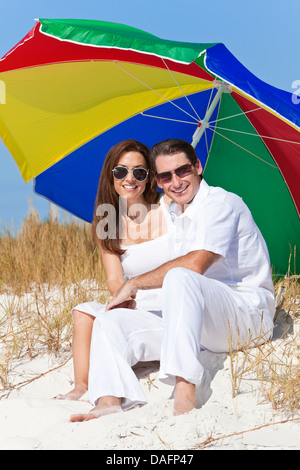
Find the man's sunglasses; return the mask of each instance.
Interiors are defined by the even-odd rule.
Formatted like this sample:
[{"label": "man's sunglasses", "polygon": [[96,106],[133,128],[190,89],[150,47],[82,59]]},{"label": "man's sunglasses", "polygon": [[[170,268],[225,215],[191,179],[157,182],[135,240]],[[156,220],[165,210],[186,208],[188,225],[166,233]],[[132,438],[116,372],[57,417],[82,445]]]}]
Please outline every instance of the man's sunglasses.
[{"label": "man's sunglasses", "polygon": [[149,170],[142,168],[137,167],[132,169],[132,170],[128,169],[127,167],[123,166],[116,166],[112,171],[115,179],[120,180],[124,179],[129,174],[130,170],[133,176],[138,182],[142,182],[146,180],[148,176],[149,172]]},{"label": "man's sunglasses", "polygon": [[175,173],[177,177],[182,178],[183,178],[192,174],[193,170],[192,169],[193,165],[189,164],[185,164],[185,165],[179,167],[174,170],[155,174],[156,179],[159,184],[163,184],[171,182],[172,178],[172,175]]}]

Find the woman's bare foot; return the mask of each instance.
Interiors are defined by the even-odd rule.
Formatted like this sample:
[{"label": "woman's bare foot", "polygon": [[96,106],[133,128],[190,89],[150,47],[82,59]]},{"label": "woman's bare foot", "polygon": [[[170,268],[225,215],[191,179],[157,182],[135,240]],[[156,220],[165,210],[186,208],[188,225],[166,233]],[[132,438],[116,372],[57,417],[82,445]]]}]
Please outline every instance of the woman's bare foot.
[{"label": "woman's bare foot", "polygon": [[54,399],[61,400],[70,400],[75,401],[80,400],[81,397],[86,393],[88,388],[86,385],[81,385],[83,386],[75,386],[75,388],[69,392],[65,394],[60,394],[54,397]]},{"label": "woman's bare foot", "polygon": [[110,414],[121,412],[123,411],[121,407],[121,399],[116,397],[107,396],[105,397],[101,397],[98,401],[98,403],[96,407],[92,409],[89,413],[83,414],[75,414],[70,416],[70,422],[82,422],[87,421],[101,417]]},{"label": "woman's bare foot", "polygon": [[193,410],[196,406],[197,397],[196,396],[195,385],[191,383],[180,377],[177,377],[176,381],[176,385],[174,395],[174,406],[173,415],[179,415],[187,413]]},{"label": "woman's bare foot", "polygon": [[75,414],[70,416],[70,421],[73,422],[83,422],[98,418],[106,415],[121,412],[123,411],[121,407],[119,406],[111,406],[113,407],[108,407],[100,409],[95,408],[90,411],[89,413],[83,414]]}]

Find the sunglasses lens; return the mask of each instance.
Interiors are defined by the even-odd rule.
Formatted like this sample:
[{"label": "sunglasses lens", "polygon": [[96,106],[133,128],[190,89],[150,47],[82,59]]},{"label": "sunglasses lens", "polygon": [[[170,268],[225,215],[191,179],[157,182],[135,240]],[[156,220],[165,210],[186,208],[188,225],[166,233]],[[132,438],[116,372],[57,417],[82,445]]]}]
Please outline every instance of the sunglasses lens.
[{"label": "sunglasses lens", "polygon": [[[148,171],[144,168],[134,168],[132,171],[133,176],[137,181],[141,182],[145,181],[148,175]],[[124,179],[127,175],[129,171],[127,167],[119,166],[118,166],[113,169],[113,175],[115,179],[120,180]]]},{"label": "sunglasses lens", "polygon": [[192,173],[192,165],[190,164],[186,164],[176,169],[172,172],[170,171],[157,174],[156,177],[159,182],[159,183],[163,183],[163,184],[171,182],[172,178],[172,173],[174,172],[175,173],[177,177],[182,178],[186,177]]},{"label": "sunglasses lens", "polygon": [[175,170],[176,175],[180,178],[183,178],[191,174],[192,172],[191,165],[189,164],[187,164],[180,167]]},{"label": "sunglasses lens", "polygon": [[113,175],[116,179],[120,180],[125,178],[126,177],[128,173],[128,169],[125,167],[124,167],[118,166],[120,167],[115,167],[113,170]]},{"label": "sunglasses lens", "polygon": [[162,172],[164,173],[157,174],[157,180],[161,183],[167,183],[171,181],[172,179],[172,173],[170,172]]},{"label": "sunglasses lens", "polygon": [[148,175],[148,171],[146,169],[142,168],[136,168],[134,169],[133,170],[133,175],[134,177],[137,181],[142,182],[146,179]]}]

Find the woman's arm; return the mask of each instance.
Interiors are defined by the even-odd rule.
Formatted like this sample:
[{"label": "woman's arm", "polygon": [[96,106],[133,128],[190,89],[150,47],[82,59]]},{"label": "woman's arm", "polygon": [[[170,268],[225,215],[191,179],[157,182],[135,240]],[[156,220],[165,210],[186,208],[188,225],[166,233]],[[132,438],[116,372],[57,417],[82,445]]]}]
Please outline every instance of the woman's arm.
[{"label": "woman's arm", "polygon": [[[110,292],[113,296],[118,291],[125,282],[125,280],[119,255],[107,251],[100,248],[103,263],[106,274],[107,281],[107,285]],[[126,299],[122,299],[121,303],[115,304],[115,308],[127,308],[134,309],[136,305],[135,299],[131,298]]]},{"label": "woman's arm", "polygon": [[119,255],[105,250],[102,248],[100,248],[102,260],[104,268],[106,275],[107,286],[109,290],[112,295],[122,286],[125,280]]}]

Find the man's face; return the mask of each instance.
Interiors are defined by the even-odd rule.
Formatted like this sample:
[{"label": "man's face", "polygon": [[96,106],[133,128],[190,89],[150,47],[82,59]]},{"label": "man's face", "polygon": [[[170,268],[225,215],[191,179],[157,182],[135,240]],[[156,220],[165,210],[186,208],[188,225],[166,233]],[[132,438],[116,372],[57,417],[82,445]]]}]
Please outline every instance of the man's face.
[{"label": "man's face", "polygon": [[[192,201],[198,190],[200,182],[199,174],[200,176],[202,173],[202,167],[200,162],[198,159],[197,162],[191,169],[192,173],[187,176],[180,178],[173,171],[171,181],[166,183],[158,182],[158,185],[164,190],[165,194],[169,197],[181,207],[182,213],[184,210],[184,205],[188,204]],[[187,157],[184,152],[168,155],[158,155],[156,159],[156,168],[157,174],[174,170],[182,166],[190,163],[190,161]]]}]

